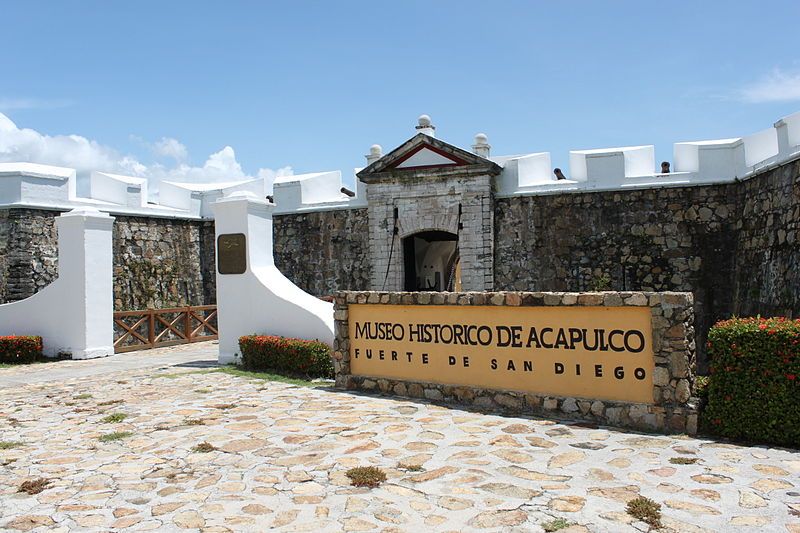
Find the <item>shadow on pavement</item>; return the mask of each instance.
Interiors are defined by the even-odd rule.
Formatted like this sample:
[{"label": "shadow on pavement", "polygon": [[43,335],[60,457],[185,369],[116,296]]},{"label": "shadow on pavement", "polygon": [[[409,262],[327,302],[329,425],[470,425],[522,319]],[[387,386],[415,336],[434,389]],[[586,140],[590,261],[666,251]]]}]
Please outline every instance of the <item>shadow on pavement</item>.
[{"label": "shadow on pavement", "polygon": [[171,365],[174,367],[203,368],[213,368],[221,366],[216,360],[200,360],[196,361],[193,361]]}]

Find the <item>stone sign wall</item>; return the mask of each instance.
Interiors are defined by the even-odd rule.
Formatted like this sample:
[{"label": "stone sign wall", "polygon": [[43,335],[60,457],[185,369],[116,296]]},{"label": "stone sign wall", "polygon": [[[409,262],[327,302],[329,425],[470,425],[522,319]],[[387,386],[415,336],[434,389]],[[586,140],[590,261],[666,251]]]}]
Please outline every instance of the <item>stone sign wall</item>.
[{"label": "stone sign wall", "polygon": [[[583,419],[622,427],[694,434],[697,430],[696,400],[691,397],[695,351],[692,293],[664,292],[545,293],[537,292],[439,293],[338,292],[335,298],[335,325],[334,360],[337,387],[473,405],[482,408]],[[431,330],[460,330],[461,341],[422,337],[421,324]],[[607,327],[596,341],[603,350],[593,349],[578,337],[591,329]],[[475,307],[474,312],[464,313],[468,307]]]}]

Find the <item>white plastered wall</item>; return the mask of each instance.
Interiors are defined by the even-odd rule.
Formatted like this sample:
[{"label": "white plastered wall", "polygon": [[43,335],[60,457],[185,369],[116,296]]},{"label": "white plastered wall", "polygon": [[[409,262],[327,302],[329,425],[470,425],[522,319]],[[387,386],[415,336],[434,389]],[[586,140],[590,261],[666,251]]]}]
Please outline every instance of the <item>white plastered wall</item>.
[{"label": "white plastered wall", "polygon": [[68,352],[75,360],[113,355],[113,287],[112,232],[114,218],[93,208],[82,207],[55,218],[58,234],[59,260],[59,274],[56,280],[34,295],[21,301],[0,305],[0,335],[37,335],[43,338],[44,352],[48,357]]},{"label": "white plastered wall", "polygon": [[275,207],[251,193],[237,192],[226,198],[218,200],[214,205],[216,238],[224,234],[244,234],[246,241],[246,271],[242,274],[220,274],[218,268],[216,273],[219,335],[219,362],[224,364],[240,362],[239,337],[252,334],[274,335],[312,340],[317,339],[330,345],[333,343],[333,305],[304,292],[283,275],[274,265],[272,239],[272,213]]}]

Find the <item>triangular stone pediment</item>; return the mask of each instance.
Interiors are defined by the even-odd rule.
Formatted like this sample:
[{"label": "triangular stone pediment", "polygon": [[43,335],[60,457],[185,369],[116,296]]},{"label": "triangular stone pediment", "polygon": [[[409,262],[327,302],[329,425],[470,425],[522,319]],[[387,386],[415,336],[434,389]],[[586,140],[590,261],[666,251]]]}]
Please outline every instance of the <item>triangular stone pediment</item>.
[{"label": "triangular stone pediment", "polygon": [[421,145],[417,151],[408,154],[408,157],[396,164],[393,168],[425,168],[450,165],[462,165],[466,163],[455,158],[447,156],[439,152],[433,150],[429,147]]},{"label": "triangular stone pediment", "polygon": [[423,133],[419,133],[398,147],[360,171],[357,175],[360,180],[366,183],[388,179],[393,177],[400,178],[406,175],[427,176],[451,175],[457,173],[482,174],[497,175],[501,170],[500,166],[489,160]]}]

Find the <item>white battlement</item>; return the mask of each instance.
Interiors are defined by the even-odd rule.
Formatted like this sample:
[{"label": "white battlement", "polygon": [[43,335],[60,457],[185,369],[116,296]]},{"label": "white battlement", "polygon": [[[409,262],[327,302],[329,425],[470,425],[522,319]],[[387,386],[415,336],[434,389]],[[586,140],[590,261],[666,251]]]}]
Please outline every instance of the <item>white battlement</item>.
[{"label": "white battlement", "polygon": [[[778,120],[772,127],[744,137],[674,143],[671,173],[663,173],[656,167],[654,145],[570,151],[570,179],[546,182],[540,169],[536,174],[543,177],[532,186],[512,164],[515,159],[529,156],[500,157],[491,159],[504,167],[498,179],[497,195],[501,197],[589,190],[606,190],[674,186],[684,186],[728,182],[749,177],[767,168],[800,156],[800,112]],[[528,155],[540,157],[542,161],[549,161],[549,152]]]},{"label": "white battlement", "polygon": [[[775,165],[800,157],[800,111],[776,121],[773,127],[742,137],[674,143],[671,172],[663,172],[656,166],[654,145],[569,151],[569,172],[555,175],[549,151],[489,158],[503,169],[495,180],[496,195],[502,197],[655,187],[684,186],[729,182],[746,178]],[[90,198],[81,198],[76,195],[76,173],[75,169],[24,162],[0,164],[0,207],[24,207],[67,210],[87,205],[112,214],[196,219],[213,217],[211,204],[238,191],[252,192],[259,197],[265,197],[267,182],[262,178],[219,183],[160,182],[159,203],[148,202],[148,181],[144,178],[94,171],[89,178]],[[272,186],[275,215],[367,207],[366,185],[355,177],[353,195],[343,187],[341,171],[328,171],[278,177]],[[478,134],[473,149],[488,157],[490,147],[485,134]],[[383,156],[381,146],[373,145],[367,158],[371,163]]]},{"label": "white battlement", "polygon": [[747,166],[745,160],[744,141],[740,138],[705,141],[685,142],[674,144],[674,166],[676,171],[680,172],[691,173],[695,181],[702,182],[732,180],[745,174]]},{"label": "white battlement", "polygon": [[148,184],[147,179],[124,176],[102,172],[94,171],[90,177],[90,197],[92,198],[110,203],[132,207],[147,207],[148,201]]},{"label": "white battlement", "polygon": [[213,218],[213,212],[211,206],[219,199],[241,191],[251,192],[260,197],[264,197],[264,181],[260,179],[247,180],[219,183],[208,183],[204,184],[181,182],[161,181],[159,196],[160,205],[187,212],[191,217]]},{"label": "white battlement", "polygon": [[321,172],[277,177],[273,183],[273,200],[276,205],[275,214],[282,214],[312,210],[322,210],[363,207],[367,206],[364,184],[356,179],[356,185],[355,196],[351,197],[342,192],[343,185],[340,171]]},{"label": "white battlement", "polygon": [[586,183],[587,188],[606,188],[610,186],[621,186],[626,178],[635,178],[654,175],[655,171],[655,164],[654,145],[571,151],[570,156],[570,164],[571,178],[576,181]]},{"label": "white battlement", "polygon": [[777,135],[779,151],[779,158],[784,160],[796,156],[800,154],[800,111],[777,121],[774,125]]},{"label": "white battlement", "polygon": [[76,170],[68,168],[45,165],[24,162],[22,163],[0,163],[0,204],[10,205],[21,204],[25,205],[32,204],[44,206],[56,206],[73,202],[76,198]]}]

